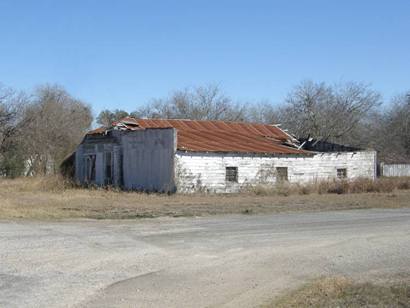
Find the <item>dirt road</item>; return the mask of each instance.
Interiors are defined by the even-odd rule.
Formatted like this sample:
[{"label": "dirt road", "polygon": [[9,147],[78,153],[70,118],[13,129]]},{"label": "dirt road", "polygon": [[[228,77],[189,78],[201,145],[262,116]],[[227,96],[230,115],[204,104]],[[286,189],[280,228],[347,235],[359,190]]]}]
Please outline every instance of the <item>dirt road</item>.
[{"label": "dirt road", "polygon": [[244,215],[198,218],[165,218],[123,221],[66,221],[62,222],[0,221],[0,307],[202,307],[206,306],[251,307],[262,303],[288,288],[293,287],[309,279],[323,275],[344,275],[358,279],[385,279],[393,275],[410,271],[410,209],[382,210],[378,209],[313,213],[303,213],[248,216]]}]

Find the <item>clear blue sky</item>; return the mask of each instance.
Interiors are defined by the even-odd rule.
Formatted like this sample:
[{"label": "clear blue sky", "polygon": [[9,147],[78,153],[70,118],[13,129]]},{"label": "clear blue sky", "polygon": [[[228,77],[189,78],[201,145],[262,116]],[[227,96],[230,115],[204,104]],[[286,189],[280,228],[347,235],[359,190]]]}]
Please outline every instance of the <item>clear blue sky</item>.
[{"label": "clear blue sky", "polygon": [[74,95],[90,103],[96,113],[105,108],[120,108],[131,111],[151,98],[165,96],[173,90],[188,86],[217,83],[232,97],[241,101],[266,99],[278,103],[294,85],[304,79],[333,83],[352,80],[370,83],[387,98],[410,89],[410,0],[379,1],[375,0],[337,0],[227,1],[222,0],[194,1],[155,1],[27,0],[0,0],[0,83],[24,90],[32,90],[36,85],[44,83],[59,83]]}]

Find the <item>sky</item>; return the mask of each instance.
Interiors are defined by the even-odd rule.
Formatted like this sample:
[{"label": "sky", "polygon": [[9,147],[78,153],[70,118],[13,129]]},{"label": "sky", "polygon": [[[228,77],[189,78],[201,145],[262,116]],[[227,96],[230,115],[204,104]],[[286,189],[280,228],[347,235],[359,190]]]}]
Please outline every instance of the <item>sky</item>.
[{"label": "sky", "polygon": [[276,0],[267,1],[189,0],[158,1],[98,0],[0,0],[0,84],[30,92],[37,86],[45,83],[62,85],[73,95],[92,105],[95,114],[104,109],[123,109],[130,112],[154,98],[165,97],[174,90],[209,84],[218,84],[226,94],[241,102],[254,102],[264,100],[279,104],[294,86],[306,79],[333,84],[349,81],[365,82],[381,92],[386,100],[410,89],[410,0],[373,1],[367,0]]}]

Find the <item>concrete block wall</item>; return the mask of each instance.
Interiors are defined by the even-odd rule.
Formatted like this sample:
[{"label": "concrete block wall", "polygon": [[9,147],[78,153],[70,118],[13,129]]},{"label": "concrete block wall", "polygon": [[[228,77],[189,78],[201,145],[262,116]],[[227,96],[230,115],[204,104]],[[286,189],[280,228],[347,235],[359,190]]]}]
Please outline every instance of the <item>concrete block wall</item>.
[{"label": "concrete block wall", "polygon": [[[175,158],[176,178],[177,189],[181,192],[191,192],[200,190],[212,192],[235,192],[248,185],[265,184],[274,184],[276,180],[276,167],[288,167],[288,179],[290,183],[306,183],[310,181],[325,180],[336,178],[338,168],[347,168],[347,179],[362,177],[376,179],[376,151],[329,153],[319,153],[312,156],[267,156],[232,154],[182,152],[178,151]],[[238,167],[238,183],[226,182],[226,167]]]}]

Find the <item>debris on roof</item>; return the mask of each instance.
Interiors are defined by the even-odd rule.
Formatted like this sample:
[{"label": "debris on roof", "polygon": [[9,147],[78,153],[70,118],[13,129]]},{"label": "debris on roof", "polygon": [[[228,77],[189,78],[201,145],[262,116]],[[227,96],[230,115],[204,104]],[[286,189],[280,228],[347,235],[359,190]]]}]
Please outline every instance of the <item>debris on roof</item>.
[{"label": "debris on roof", "polygon": [[125,117],[119,121],[113,122],[112,125],[114,129],[123,130],[135,130],[142,129],[136,120],[136,119],[129,117]]}]

